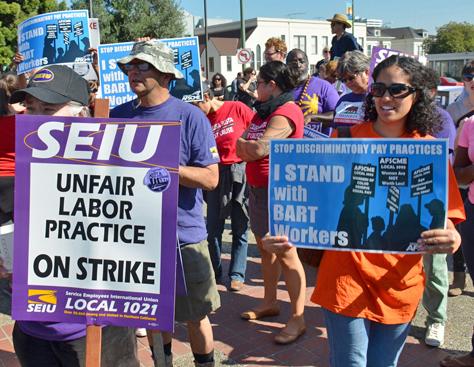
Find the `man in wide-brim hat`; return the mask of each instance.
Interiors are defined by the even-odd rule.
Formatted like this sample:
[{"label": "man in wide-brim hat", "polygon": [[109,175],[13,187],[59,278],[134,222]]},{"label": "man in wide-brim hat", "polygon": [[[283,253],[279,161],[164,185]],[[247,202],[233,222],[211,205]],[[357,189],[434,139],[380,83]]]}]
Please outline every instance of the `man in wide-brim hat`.
[{"label": "man in wide-brim hat", "polygon": [[351,24],[348,20],[346,16],[342,14],[335,14],[332,19],[327,19],[327,21],[331,22],[331,32],[336,35],[332,38],[331,56],[331,60],[336,59],[342,57],[343,54],[348,51],[358,50],[363,51],[352,34],[345,32],[346,28],[351,28]]}]

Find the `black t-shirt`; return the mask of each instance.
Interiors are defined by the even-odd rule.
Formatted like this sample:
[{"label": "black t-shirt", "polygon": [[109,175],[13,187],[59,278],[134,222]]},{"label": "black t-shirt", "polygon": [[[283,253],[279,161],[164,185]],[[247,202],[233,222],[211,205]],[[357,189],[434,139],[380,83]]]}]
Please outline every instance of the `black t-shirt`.
[{"label": "black t-shirt", "polygon": [[[237,86],[238,84],[237,93],[237,100],[240,101],[245,104],[249,107],[251,108],[253,105],[255,101],[256,100],[247,93],[247,92],[243,91],[240,89],[240,85],[248,82],[244,79],[238,79]],[[251,82],[248,88],[249,91],[254,92],[255,92],[256,88],[256,84],[255,82]]]},{"label": "black t-shirt", "polygon": [[331,61],[336,57],[341,58],[346,51],[361,50],[356,40],[352,34],[345,32],[338,41],[335,35],[332,40],[331,55]]}]

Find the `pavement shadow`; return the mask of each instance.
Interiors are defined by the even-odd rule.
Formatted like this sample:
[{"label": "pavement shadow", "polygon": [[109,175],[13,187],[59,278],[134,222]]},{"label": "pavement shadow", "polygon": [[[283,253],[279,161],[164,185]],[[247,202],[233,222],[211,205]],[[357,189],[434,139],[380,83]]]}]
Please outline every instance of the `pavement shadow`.
[{"label": "pavement shadow", "polygon": [[[216,350],[223,352],[229,359],[221,361],[221,365],[231,365],[240,364],[244,365],[279,366],[320,366],[322,362],[327,363],[327,344],[322,313],[319,307],[310,303],[309,298],[313,287],[308,287],[305,315],[307,329],[306,333],[295,342],[288,345],[275,345],[273,338],[285,325],[291,313],[291,307],[283,281],[277,295],[280,300],[280,315],[259,320],[249,321],[240,318],[240,313],[258,305],[263,295],[263,281],[261,280],[259,259],[249,258],[247,265],[246,284],[243,290],[239,292],[231,292],[223,285],[218,285],[219,292],[221,297],[221,308],[211,315],[210,319],[212,324]],[[223,273],[227,274],[229,263],[229,256],[222,256]],[[174,336],[179,340],[186,342],[184,332]],[[310,286],[314,284],[314,275],[307,274]]]}]

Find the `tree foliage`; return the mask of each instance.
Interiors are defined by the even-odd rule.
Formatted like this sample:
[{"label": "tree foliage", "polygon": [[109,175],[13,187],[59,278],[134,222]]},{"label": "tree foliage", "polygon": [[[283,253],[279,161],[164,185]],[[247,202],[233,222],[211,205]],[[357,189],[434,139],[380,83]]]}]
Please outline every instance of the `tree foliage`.
[{"label": "tree foliage", "polygon": [[0,1],[0,65],[9,65],[11,62],[17,47],[17,26],[23,21],[31,17],[39,14],[67,9],[65,1],[49,0],[17,0],[13,1],[9,0]]},{"label": "tree foliage", "polygon": [[[93,16],[99,19],[99,23],[101,34],[101,43],[110,43],[132,41],[137,38],[147,36],[154,38],[170,38],[182,36],[184,32],[183,14],[175,0],[94,0],[93,5]],[[88,0],[72,0],[72,8],[77,9],[88,8]]]},{"label": "tree foliage", "polygon": [[424,45],[426,52],[430,54],[441,53],[468,52],[474,52],[474,24],[465,22],[461,23],[451,22],[438,28],[436,36],[425,40]]}]

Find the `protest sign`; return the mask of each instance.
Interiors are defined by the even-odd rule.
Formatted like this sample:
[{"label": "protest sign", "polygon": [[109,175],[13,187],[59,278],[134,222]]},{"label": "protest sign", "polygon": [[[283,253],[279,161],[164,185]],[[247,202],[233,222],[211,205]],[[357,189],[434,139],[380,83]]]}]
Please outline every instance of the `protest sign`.
[{"label": "protest sign", "polygon": [[55,64],[65,64],[87,79],[96,79],[95,73],[91,64],[92,60],[87,50],[91,47],[89,32],[89,19],[87,10],[72,10],[42,14],[27,19],[18,26],[18,51],[26,58],[18,66],[18,74],[29,72],[46,65]]},{"label": "protest sign", "polygon": [[446,221],[447,191],[447,140],[383,139],[341,139],[306,140],[302,139],[271,140],[270,155],[269,219],[271,235],[286,235],[295,246],[309,248],[382,252],[400,252],[411,253],[420,251],[417,241],[421,232],[427,229],[443,226]]},{"label": "protest sign", "polygon": [[54,321],[153,328],[171,331],[173,327],[177,235],[176,234],[180,123],[115,119],[85,119],[27,115],[17,116],[16,141],[15,226],[22,229],[14,234],[14,267],[13,318],[19,320]]},{"label": "protest sign", "polygon": [[[177,98],[189,102],[202,100],[202,93],[200,77],[200,69],[199,46],[197,37],[183,37],[185,38],[166,39],[156,40],[167,44],[174,52],[174,59],[175,67],[183,73],[185,79],[174,80],[169,84],[170,93]],[[130,54],[133,46],[134,42],[125,42],[123,43],[109,44],[99,45],[98,50],[100,77],[100,88],[101,98],[105,98],[109,99],[111,108],[136,98],[136,96],[131,90],[128,82],[128,78],[119,68],[117,64],[118,60]]]}]

